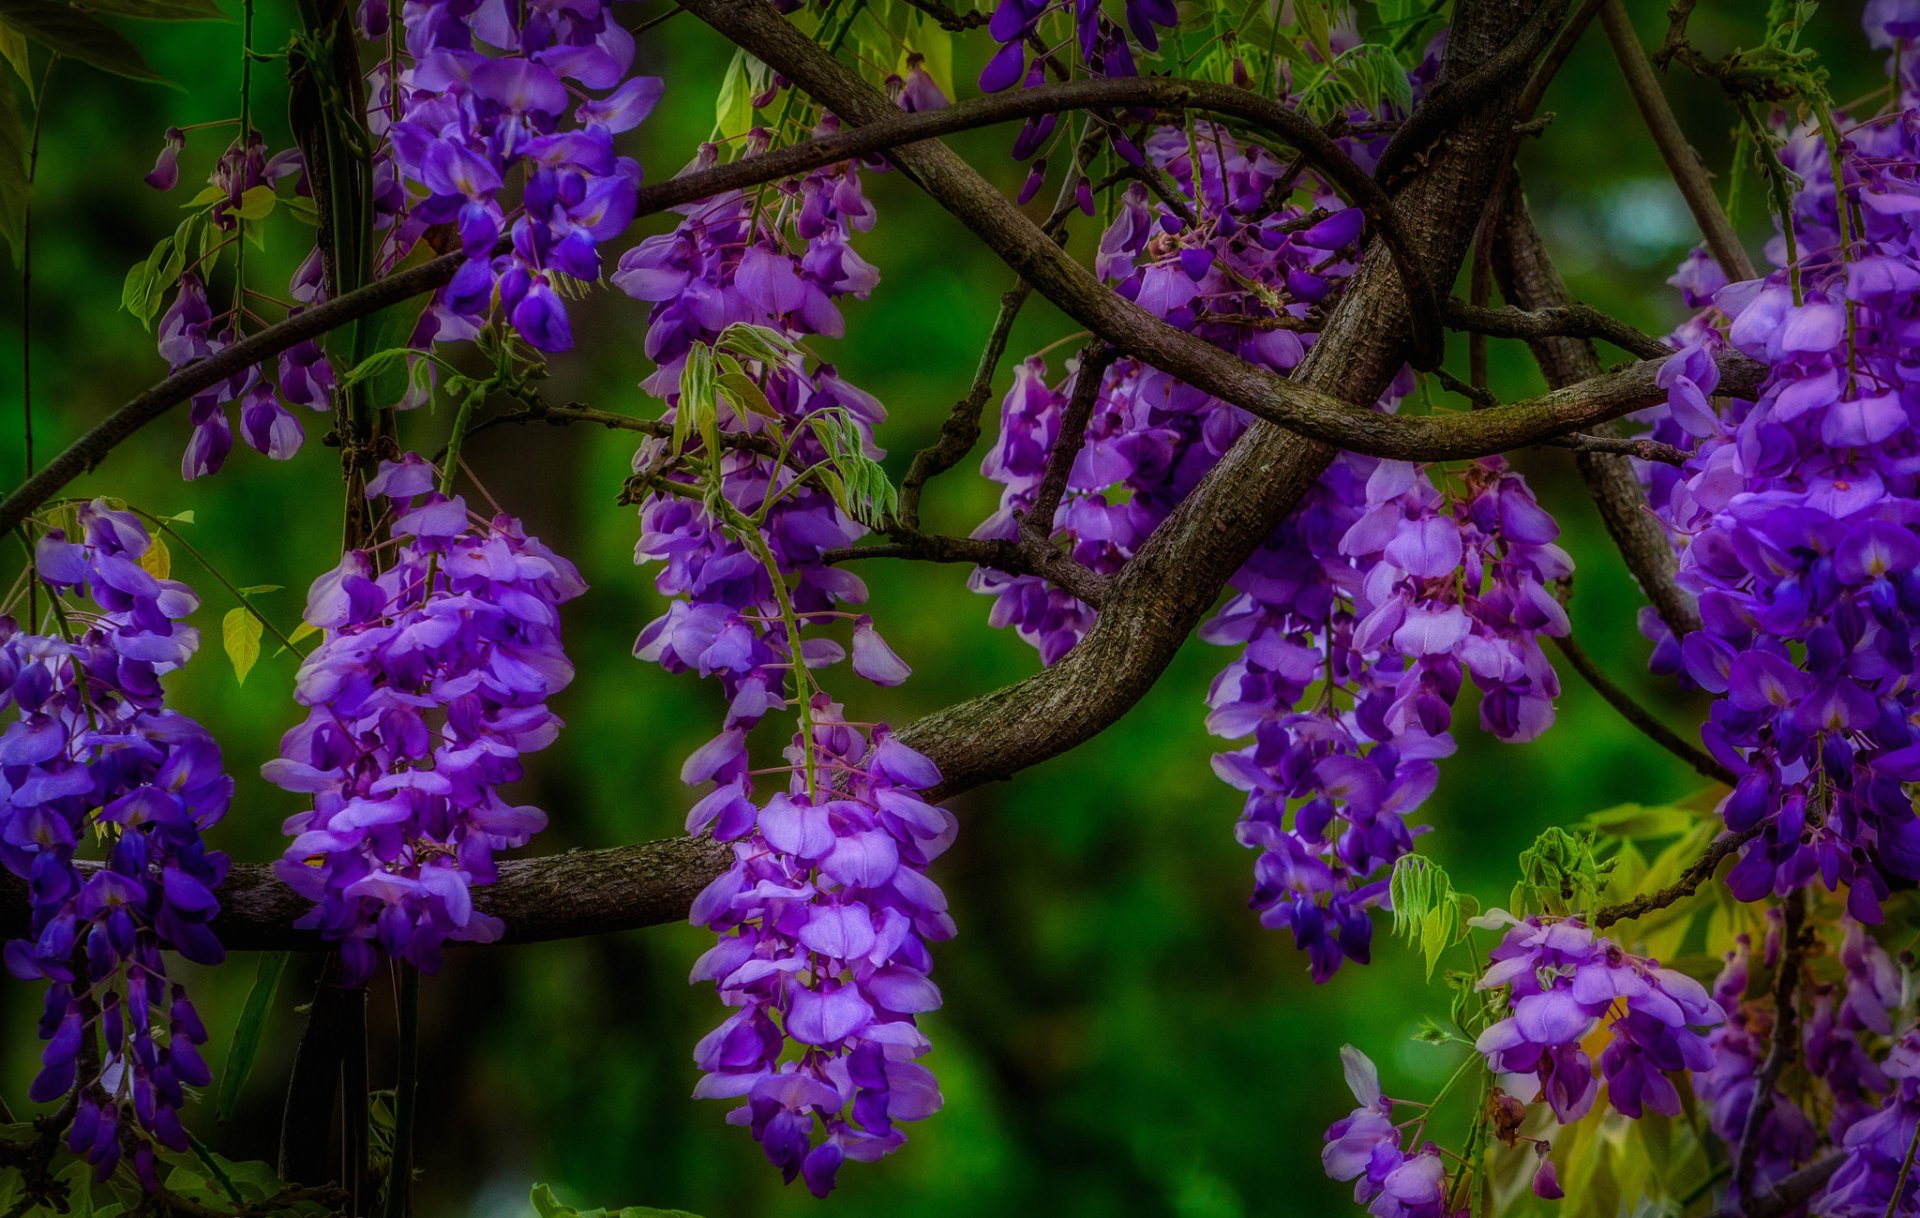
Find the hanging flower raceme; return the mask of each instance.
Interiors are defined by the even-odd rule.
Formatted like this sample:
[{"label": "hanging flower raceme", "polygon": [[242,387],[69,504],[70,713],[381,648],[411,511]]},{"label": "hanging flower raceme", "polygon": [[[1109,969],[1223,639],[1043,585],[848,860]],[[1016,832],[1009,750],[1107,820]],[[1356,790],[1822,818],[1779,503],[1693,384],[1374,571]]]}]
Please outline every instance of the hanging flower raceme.
[{"label": "hanging flower raceme", "polygon": [[287,819],[291,842],[275,871],[316,907],[298,923],[339,944],[349,983],[365,980],[382,952],[427,970],[436,969],[443,942],[495,940],[503,930],[499,920],[473,908],[472,889],[497,879],[496,851],[524,845],[547,821],[541,809],[508,803],[500,789],[522,777],[521,757],[550,745],[562,725],[546,703],[574,674],[561,646],[557,607],[586,590],[577,570],[503,514],[486,521],[470,514],[463,499],[436,492],[433,467],[411,453],[400,462],[383,462],[366,494],[390,502],[395,512],[387,568],[377,570],[375,552],[352,550],[310,590],[305,619],[326,638],[302,663],[295,698],[312,709],[306,721],[284,735],[280,758],[262,769],[278,787],[312,796],[314,807]]},{"label": "hanging flower raceme", "polygon": [[[1636,1120],[1646,1109],[1672,1116],[1680,1114],[1680,1096],[1670,1076],[1682,1070],[1705,1071],[1714,1061],[1704,1030],[1726,1019],[1721,1006],[1697,981],[1648,959],[1633,956],[1578,921],[1534,919],[1508,919],[1512,927],[1489,955],[1491,965],[1478,983],[1482,990],[1508,989],[1507,1014],[1482,1032],[1475,1045],[1497,1074],[1526,1079],[1562,1123],[1579,1120],[1594,1105],[1599,1081],[1583,1042],[1603,1020],[1611,1037],[1599,1063],[1613,1109]],[[1524,1099],[1526,1090],[1507,1088]]]},{"label": "hanging flower raceme", "polygon": [[1402,1145],[1403,1131],[1393,1118],[1395,1102],[1383,1096],[1375,1063],[1351,1046],[1344,1046],[1341,1055],[1347,1082],[1357,1102],[1357,1108],[1326,1131],[1321,1158],[1326,1175],[1337,1181],[1355,1181],[1355,1200],[1378,1218],[1442,1218],[1469,1212],[1463,1207],[1455,1211],[1447,1209],[1448,1171],[1440,1147],[1428,1141],[1410,1153]]},{"label": "hanging flower raceme", "polygon": [[[39,1035],[47,1042],[29,1096],[36,1102],[74,1101],[67,1142],[104,1180],[130,1151],[132,1170],[149,1189],[156,1187],[154,1144],[181,1152],[189,1146],[177,1115],[188,1087],[208,1084],[211,1076],[199,1049],[208,1036],[182,985],[169,979],[166,950],[201,964],[219,963],[225,953],[208,926],[220,907],[213,892],[227,876],[227,857],[206,848],[202,834],[225,814],[234,785],[222,769],[219,747],[197,722],[165,706],[158,678],[187,661],[197,647],[198,633],[183,621],[199,604],[185,584],[156,576],[141,562],[153,543],[137,517],[97,501],[78,509],[79,540],[51,530],[36,546],[36,570],[62,629],[53,635],[31,633],[0,617],[0,711],[9,716],[0,743],[0,865],[27,882],[32,910],[28,936],[5,944],[6,969],[19,980],[48,983]],[[81,862],[97,842],[105,857]]]},{"label": "hanging flower raceme", "polygon": [[815,1195],[826,1195],[843,1160],[873,1161],[905,1142],[897,1123],[921,1119],[940,1108],[941,1097],[933,1075],[916,1061],[930,1047],[914,1018],[941,1005],[927,944],[953,936],[945,898],[924,870],[952,842],[953,816],[919,797],[940,780],[934,765],[875,726],[870,736],[839,721],[838,709],[821,696],[813,707],[813,771],[799,738],[787,752],[795,773],[788,789],[755,808],[746,775],[714,774],[717,787],[696,807],[687,827],[731,843],[736,862],[694,901],[692,921],[720,933],[719,942],[693,967],[693,981],[713,981],[733,1014],[699,1043],[694,1058],[705,1074],[695,1096],[746,1100],[727,1119],[747,1127],[789,1182],[800,1174]]},{"label": "hanging flower raceme", "polygon": [[[411,0],[402,8],[404,55],[389,43],[385,3],[363,5],[359,31],[379,52],[368,56],[366,126],[376,145],[369,164],[374,276],[394,271],[430,234],[446,229],[468,260],[425,310],[408,345],[424,350],[437,341],[469,341],[496,315],[538,351],[564,352],[573,342],[562,290],[567,282],[596,282],[602,274],[601,246],[624,232],[635,216],[639,163],[614,151],[614,137],[641,124],[662,94],[659,78],[630,76],[634,41],[602,0],[538,0],[514,7]],[[159,327],[159,350],[175,371],[237,343],[255,302],[236,284],[230,308],[215,309],[208,286],[221,249],[245,239],[238,226],[271,210],[278,183],[293,177],[293,197],[316,203],[298,151],[270,152],[257,131],[247,131],[218,159],[203,195],[207,237],[192,260],[186,247],[198,213],[145,269],[186,264]],[[303,446],[304,429],[289,405],[328,411],[336,376],[318,344],[309,340],[281,355],[275,377],[263,367],[242,369],[190,400],[193,433],[181,466],[188,480],[218,471],[233,445],[233,428],[225,407],[238,402],[242,439],[273,459],[289,459]],[[296,272],[288,290],[294,313],[325,300],[331,291],[317,247]],[[171,128],[148,184],[166,191],[177,185],[185,133]],[[401,407],[426,401],[435,366],[421,363]],[[154,283],[155,305],[170,284]]]},{"label": "hanging flower raceme", "polygon": [[[1903,785],[1920,776],[1920,669],[1912,641],[1920,600],[1916,419],[1916,367],[1910,358],[1920,284],[1920,234],[1913,200],[1920,195],[1920,94],[1904,79],[1896,109],[1880,120],[1854,123],[1839,115],[1840,145],[1830,149],[1813,121],[1791,132],[1780,154],[1799,183],[1785,227],[1768,249],[1778,269],[1752,282],[1723,284],[1695,268],[1676,277],[1692,299],[1713,304],[1677,334],[1680,350],[1660,371],[1669,401],[1656,417],[1654,435],[1692,449],[1684,468],[1651,474],[1652,506],[1670,526],[1680,553],[1680,583],[1699,598],[1703,629],[1677,642],[1655,623],[1656,664],[1717,695],[1704,736],[1709,749],[1740,778],[1721,808],[1729,829],[1753,836],[1727,880],[1743,901],[1790,892],[1817,881],[1832,891],[1845,885],[1852,916],[1875,923],[1893,882],[1920,879],[1920,829]],[[1729,346],[1766,363],[1769,373],[1756,399],[1715,408],[1715,353]]]}]

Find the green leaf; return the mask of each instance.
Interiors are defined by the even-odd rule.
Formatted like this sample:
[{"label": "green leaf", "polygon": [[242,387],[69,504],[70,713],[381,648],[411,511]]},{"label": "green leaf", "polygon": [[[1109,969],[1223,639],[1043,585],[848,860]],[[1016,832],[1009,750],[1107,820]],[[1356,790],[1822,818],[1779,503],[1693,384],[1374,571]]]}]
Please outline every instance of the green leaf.
[{"label": "green leaf", "polygon": [[0,81],[0,237],[4,237],[17,266],[21,261],[27,212],[31,189],[28,175],[27,124],[18,104],[15,91],[9,82]]},{"label": "green leaf", "polygon": [[714,139],[719,140],[742,135],[753,127],[755,114],[752,98],[759,90],[754,83],[755,69],[764,75],[765,67],[743,50],[736,50],[723,78],[716,101]]},{"label": "green leaf", "polygon": [[265,594],[284,590],[284,586],[279,585],[263,584],[243,587],[238,590],[243,594],[249,596]]},{"label": "green leaf", "polygon": [[303,620],[289,635],[289,641],[297,643],[310,636],[319,632],[319,628]]},{"label": "green leaf", "polygon": [[219,1087],[217,1112],[219,1121],[224,1122],[230,1119],[255,1061],[280,983],[290,960],[290,952],[265,953],[259,959],[256,976],[234,1031]]},{"label": "green leaf", "polygon": [[676,456],[682,452],[688,439],[696,434],[706,438],[712,430],[716,412],[715,367],[713,349],[697,342],[689,349],[681,375],[679,400],[676,405],[669,451]]},{"label": "green leaf", "polygon": [[718,390],[743,420],[748,413],[756,414],[770,419],[778,419],[779,415],[758,383],[742,372],[730,372],[719,376],[717,383]]},{"label": "green leaf", "polygon": [[88,9],[120,16],[149,20],[168,21],[199,20],[228,20],[227,15],[211,0],[85,0]]},{"label": "green leaf", "polygon": [[171,554],[164,537],[156,535],[151,540],[149,547],[139,557],[139,565],[156,579],[169,579],[171,571]]},{"label": "green leaf", "polygon": [[1671,805],[1648,806],[1637,804],[1626,804],[1591,814],[1582,827],[1598,835],[1616,839],[1659,838],[1690,831],[1702,818],[1687,808]]},{"label": "green leaf", "polygon": [[1422,855],[1410,854],[1398,859],[1390,879],[1390,901],[1393,912],[1393,932],[1421,949],[1429,980],[1442,952],[1465,934],[1465,898],[1456,892],[1447,873],[1436,863]]},{"label": "green leaf", "polygon": [[1556,914],[1587,912],[1597,905],[1614,861],[1601,862],[1595,855],[1592,834],[1575,835],[1555,825],[1545,830],[1519,858],[1520,879],[1512,891],[1511,904],[1522,912],[1535,909]]},{"label": "green leaf", "polygon": [[250,221],[263,219],[273,211],[279,199],[272,187],[267,185],[259,185],[250,188],[243,192],[239,205],[235,211],[241,219]]},{"label": "green leaf", "polygon": [[169,290],[176,286],[193,242],[195,227],[205,222],[205,214],[196,212],[185,219],[173,234],[158,243],[146,261],[130,270],[123,289],[122,306],[151,329],[153,320],[164,308]]},{"label": "green leaf", "polygon": [[256,664],[260,654],[263,629],[261,622],[249,608],[237,607],[228,611],[223,619],[222,633],[225,650],[234,667],[237,682],[243,684],[252,667]]},{"label": "green leaf", "polygon": [[801,350],[791,339],[776,330],[744,322],[736,322],[728,326],[720,335],[716,344],[720,350],[736,355],[743,359],[778,365],[788,363],[801,357]]},{"label": "green leaf", "polygon": [[0,0],[0,21],[24,34],[28,39],[58,53],[101,70],[135,80],[165,83],[133,43],[115,30],[91,16],[55,0]]},{"label": "green leaf", "polygon": [[817,475],[848,515],[870,527],[879,527],[897,506],[897,492],[879,465],[866,455],[866,436],[853,416],[842,408],[835,407],[812,414],[805,421],[826,452],[832,470]]},{"label": "green leaf", "polygon": [[0,23],[0,58],[4,58],[12,67],[19,78],[27,87],[30,97],[34,93],[35,83],[32,74],[27,41],[19,31]]}]

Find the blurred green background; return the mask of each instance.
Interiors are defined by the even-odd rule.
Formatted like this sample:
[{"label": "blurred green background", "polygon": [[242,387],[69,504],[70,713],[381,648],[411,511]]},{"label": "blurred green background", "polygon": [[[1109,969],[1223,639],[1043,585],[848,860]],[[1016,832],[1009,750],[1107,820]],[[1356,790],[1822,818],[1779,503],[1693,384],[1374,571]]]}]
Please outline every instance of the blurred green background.
[{"label": "blurred green background", "polygon": [[[881,1166],[850,1165],[829,1202],[786,1188],[718,1103],[693,1103],[690,1047],[721,1015],[710,989],[685,984],[707,935],[682,925],[558,944],[452,952],[424,998],[422,1214],[524,1215],[531,1180],[582,1206],[648,1203],[719,1217],[823,1211],[841,1215],[1164,1214],[1216,1218],[1347,1207],[1317,1165],[1320,1131],[1349,1108],[1336,1050],[1352,1041],[1379,1061],[1391,1095],[1429,1096],[1459,1059],[1409,1036],[1446,998],[1381,925],[1375,963],[1315,988],[1285,934],[1263,931],[1245,907],[1252,857],[1233,843],[1239,797],[1209,774],[1202,697],[1226,653],[1193,641],[1133,713],[1078,752],[954,801],[964,830],[937,870],[962,933],[936,953],[947,1006],[925,1021],[948,1105]],[[63,63],[48,90],[33,219],[33,407],[42,458],[165,372],[140,324],[117,308],[123,274],[169,230],[227,135],[195,133],[175,195],[141,185],[164,129],[236,113],[238,22],[127,27],[178,90],[130,84]],[[579,427],[480,434],[467,455],[498,500],[581,566],[593,590],[567,609],[566,636],[580,676],[557,703],[570,725],[517,795],[550,811],[541,853],[677,835],[689,800],[676,771],[721,715],[715,690],[631,659],[632,636],[662,608],[648,576],[631,566],[636,517],[613,502],[634,447],[627,436]],[[1557,121],[1523,151],[1524,180],[1555,255],[1579,297],[1658,333],[1682,316],[1665,278],[1694,235],[1594,30],[1546,99]],[[1504,902],[1516,854],[1542,829],[1624,801],[1667,801],[1699,789],[1700,779],[1640,739],[1568,672],[1556,730],[1531,747],[1504,747],[1479,736],[1470,692],[1456,716],[1462,746],[1422,815],[1435,829],[1421,845],[1486,902]],[[898,176],[871,175],[881,222],[860,246],[885,276],[831,356],[893,412],[881,436],[895,479],[964,389],[1007,273]],[[264,601],[286,629],[296,622],[305,586],[338,552],[337,462],[317,441],[286,465],[237,449],[219,476],[183,485],[176,472],[187,420],[176,413],[122,448],[80,488],[198,517],[187,534],[233,583],[285,585]],[[1035,656],[1008,633],[992,630],[960,567],[868,566],[878,617],[916,676],[901,690],[847,689],[861,717],[898,722],[1032,672]],[[239,688],[216,643],[223,602],[215,581],[178,553],[175,570],[204,593],[202,657],[172,680],[173,699],[223,741],[240,793],[214,840],[240,861],[270,860],[297,801],[257,777],[295,713],[290,657],[266,658]],[[1562,452],[1517,457],[1561,522],[1578,565],[1575,635],[1627,687],[1685,728],[1700,711],[1646,677],[1633,590]],[[655,178],[677,170],[712,123],[714,88],[731,50],[685,15],[645,35],[641,68],[668,77],[666,100],[632,145]],[[610,290],[575,310],[576,353],[556,361],[549,396],[642,415],[660,408],[641,393],[643,307]],[[271,1159],[306,976],[283,994],[239,1115],[223,1128],[202,1103],[191,1124],[223,1154]],[[0,990],[0,1089],[18,1113],[37,1058],[34,991],[8,979]],[[0,293],[0,469],[19,470],[21,284],[9,270]],[[1874,88],[1882,68],[1858,33],[1858,3],[1829,5],[1815,34],[1845,100]],[[929,525],[963,533],[991,510],[995,490],[968,463],[929,490]],[[220,1059],[254,969],[241,955],[192,981]],[[1668,88],[1695,143],[1724,172],[1729,117],[1708,89],[1675,74]],[[1760,4],[1720,0],[1694,14],[1695,37],[1711,51],[1754,40]],[[257,284],[277,294],[308,237],[289,222],[251,262]],[[967,157],[1010,192],[1021,182],[1002,130],[957,140]],[[255,108],[271,138],[284,139],[285,85],[270,62],[255,68]],[[1540,388],[1521,347],[1494,345],[1493,386],[1505,398]],[[1011,345],[1016,357],[1072,330],[1043,302],[1027,309]],[[449,420],[421,411],[400,422],[412,446],[438,447]],[[376,1070],[386,1072],[391,993],[375,986]],[[262,3],[258,46],[277,45],[291,7]],[[1632,0],[1650,45],[1664,29],[1664,3]],[[1757,251],[1767,223],[1752,204],[1741,219]],[[978,70],[978,39],[955,66],[962,81]],[[1085,255],[1096,235],[1083,225],[1071,247]]]}]

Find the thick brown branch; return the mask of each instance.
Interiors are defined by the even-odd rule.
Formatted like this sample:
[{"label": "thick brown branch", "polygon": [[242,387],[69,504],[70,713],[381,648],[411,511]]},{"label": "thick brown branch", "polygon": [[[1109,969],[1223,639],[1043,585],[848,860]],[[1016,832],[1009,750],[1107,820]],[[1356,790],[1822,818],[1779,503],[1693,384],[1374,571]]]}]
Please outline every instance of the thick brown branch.
[{"label": "thick brown branch", "polygon": [[924,533],[898,526],[888,530],[889,542],[828,550],[822,559],[829,564],[868,559],[897,559],[987,567],[1017,575],[1027,574],[1041,577],[1092,607],[1099,608],[1105,599],[1111,579],[1087,568],[1047,543],[1025,544],[1005,539],[987,539]]},{"label": "thick brown branch", "polygon": [[1579,304],[1540,307],[1531,311],[1518,308],[1495,309],[1472,305],[1451,297],[1442,308],[1448,327],[1498,337],[1531,340],[1553,337],[1603,339],[1644,360],[1663,360],[1674,353],[1666,344],[1599,310]]},{"label": "thick brown branch", "polygon": [[[744,189],[839,161],[962,130],[1073,109],[1151,106],[1175,110],[1194,108],[1237,115],[1273,131],[1300,148],[1333,183],[1366,210],[1384,240],[1410,269],[1402,226],[1383,192],[1317,125],[1280,104],[1222,85],[1157,78],[1071,82],[977,99],[933,111],[902,115],[891,103],[867,125],[642,187],[636,215],[645,216],[729,190]],[[214,355],[186,367],[130,401],[67,448],[0,503],[0,532],[10,531],[75,478],[95,467],[115,446],[176,405],[234,375],[301,343],[392,305],[443,287],[462,263],[462,255],[449,254],[351,291],[260,331]],[[1430,283],[1409,270],[1409,293],[1429,304],[1427,314],[1437,337],[1438,310]]]},{"label": "thick brown branch", "polygon": [[[504,862],[498,883],[474,890],[474,907],[506,922],[505,942],[532,942],[661,924],[683,918],[694,896],[729,864],[731,850],[708,839],[678,838],[598,851],[568,853]],[[212,927],[227,949],[239,951],[315,948],[322,946],[318,934],[293,927],[313,907],[263,865],[238,865],[218,891],[222,908]],[[25,883],[0,870],[0,939],[27,933]]]},{"label": "thick brown branch", "polygon": [[1674,446],[1642,437],[1572,433],[1545,441],[1544,445],[1582,452],[1629,456],[1647,461],[1677,466],[1683,465],[1688,460],[1688,453]]}]

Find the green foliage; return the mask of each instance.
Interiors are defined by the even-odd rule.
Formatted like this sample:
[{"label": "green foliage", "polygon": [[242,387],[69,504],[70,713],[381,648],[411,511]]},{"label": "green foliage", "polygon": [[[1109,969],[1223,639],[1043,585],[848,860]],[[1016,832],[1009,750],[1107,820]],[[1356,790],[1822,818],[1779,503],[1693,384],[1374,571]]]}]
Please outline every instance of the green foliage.
[{"label": "green foliage", "polygon": [[288,952],[269,952],[260,955],[255,978],[236,1026],[219,1084],[217,1114],[221,1123],[230,1119],[253,1067],[280,984],[291,958]]},{"label": "green foliage", "polygon": [[547,1184],[535,1184],[531,1191],[531,1204],[537,1218],[700,1218],[684,1210],[670,1210],[641,1206],[626,1207],[616,1211],[600,1208],[581,1210],[558,1199]]},{"label": "green foliage", "polygon": [[717,141],[735,138],[744,134],[755,125],[755,111],[752,99],[766,89],[769,77],[766,66],[743,50],[737,50],[723,77],[716,101],[714,126],[711,138]]},{"label": "green foliage", "polygon": [[1429,979],[1442,952],[1465,936],[1467,919],[1478,913],[1478,903],[1470,896],[1456,892],[1447,872],[1427,857],[1410,853],[1397,860],[1389,883],[1394,933],[1421,949]]},{"label": "green foliage", "polygon": [[183,220],[173,235],[162,238],[145,261],[129,269],[122,291],[122,306],[150,330],[154,321],[166,304],[167,294],[178,280],[187,262],[196,231],[204,238],[206,231],[206,212],[196,211]]},{"label": "green foliage", "polygon": [[0,0],[0,22],[24,35],[27,40],[66,57],[110,73],[141,81],[164,82],[164,78],[154,71],[138,48],[119,32],[86,13],[56,0]]},{"label": "green foliage", "polygon": [[233,667],[237,682],[243,684],[260,656],[263,625],[251,608],[242,606],[231,609],[223,616],[222,638],[225,651]]},{"label": "green foliage", "polygon": [[866,454],[862,433],[855,419],[843,409],[836,407],[809,415],[806,422],[813,433],[827,451],[829,468],[817,470],[816,475],[827,487],[841,507],[853,518],[870,527],[879,527],[897,508],[897,492],[881,466]]},{"label": "green foliage", "polygon": [[1597,859],[1592,834],[1573,834],[1558,826],[1550,826],[1518,857],[1519,878],[1511,895],[1511,903],[1518,911],[1560,914],[1588,914],[1597,903],[1612,864]]},{"label": "green foliage", "polygon": [[225,13],[211,0],[88,0],[87,7],[93,10],[120,16],[159,21],[228,20]]}]

